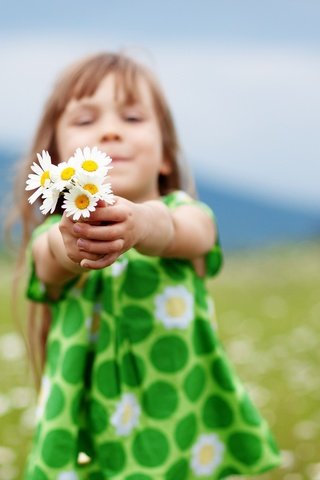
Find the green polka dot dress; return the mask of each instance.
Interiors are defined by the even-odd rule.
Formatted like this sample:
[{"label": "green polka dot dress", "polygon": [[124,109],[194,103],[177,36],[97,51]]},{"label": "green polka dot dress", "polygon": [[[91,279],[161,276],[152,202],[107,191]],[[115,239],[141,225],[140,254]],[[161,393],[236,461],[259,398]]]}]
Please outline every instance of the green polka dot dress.
[{"label": "green polka dot dress", "polygon": [[[143,256],[133,249],[124,254],[109,268],[88,273],[66,285],[58,301],[51,302],[32,268],[27,294],[32,300],[51,303],[52,321],[47,344],[47,358],[37,410],[37,426],[25,480],[172,480],[219,479],[238,474],[248,475],[266,471],[279,464],[279,453],[265,420],[259,414],[232,368],[218,339],[213,320],[213,307],[203,280],[196,275],[190,261]],[[169,208],[194,202],[214,217],[209,208],[179,191],[162,198]],[[221,266],[221,252],[218,242],[206,257],[207,275],[214,275]],[[60,217],[52,216],[36,230],[34,236],[42,232]]]}]

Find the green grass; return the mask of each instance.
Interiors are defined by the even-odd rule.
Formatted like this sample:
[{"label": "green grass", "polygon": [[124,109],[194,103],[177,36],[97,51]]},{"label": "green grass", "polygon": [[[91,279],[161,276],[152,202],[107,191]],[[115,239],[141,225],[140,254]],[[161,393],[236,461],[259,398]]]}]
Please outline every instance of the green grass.
[{"label": "green grass", "polygon": [[[1,313],[0,330],[0,376],[1,380],[0,401],[0,480],[22,480],[22,470],[26,455],[30,447],[35,398],[25,353],[24,343],[13,321],[11,303],[12,275],[12,264],[1,256],[0,263],[1,278],[0,283],[0,309]],[[23,302],[20,307],[23,308]]]},{"label": "green grass", "polygon": [[[320,356],[320,270],[319,266],[320,246],[314,243],[296,245],[253,252],[240,253],[227,256],[223,272],[209,284],[215,300],[220,336],[237,370],[259,408],[271,425],[283,454],[283,467],[261,477],[265,480],[316,480],[320,478],[320,462],[318,449],[320,444],[320,376],[319,372]],[[0,361],[1,381],[0,404],[0,480],[21,480],[23,463],[30,444],[35,397],[26,368],[26,360],[21,342],[12,321],[9,300],[11,264],[2,259],[0,266],[1,270],[0,299],[1,311],[0,334]]]},{"label": "green grass", "polygon": [[320,271],[319,267],[320,245],[304,243],[299,245],[234,256],[226,260],[225,268],[221,275],[211,286],[215,299],[221,338],[242,379],[249,389],[254,400],[271,425],[283,454],[283,468],[265,475],[264,480],[297,480],[302,479],[315,480],[320,478],[320,460],[319,456],[320,434],[320,376],[319,372],[320,354],[319,343],[320,325]]}]

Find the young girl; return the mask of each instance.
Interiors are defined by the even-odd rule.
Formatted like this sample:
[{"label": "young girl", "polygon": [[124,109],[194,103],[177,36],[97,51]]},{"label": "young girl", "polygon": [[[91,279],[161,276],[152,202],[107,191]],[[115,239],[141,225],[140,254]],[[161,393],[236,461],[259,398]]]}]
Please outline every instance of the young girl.
[{"label": "young girl", "polygon": [[29,245],[31,272],[27,290],[28,299],[45,304],[43,330],[48,329],[45,345],[45,362],[37,414],[37,428],[25,480],[99,480],[112,478],[118,480],[165,480],[219,479],[238,474],[255,474],[272,468],[279,464],[279,454],[265,420],[261,418],[229,363],[211,321],[212,308],[205,286],[205,279],[216,274],[220,268],[222,259],[214,216],[208,207],[182,191],[183,186],[177,138],[171,115],[157,82],[148,70],[125,56],[105,53],[86,59],[66,71],[57,84],[46,106],[31,153],[23,170],[24,181],[37,152],[48,149],[54,163],[67,160],[78,147],[97,147],[112,157],[111,181],[116,200],[112,206],[101,203],[88,220],[75,222],[61,213],[48,216],[40,226],[37,204],[30,206],[25,198],[21,208],[26,242],[35,226]]}]

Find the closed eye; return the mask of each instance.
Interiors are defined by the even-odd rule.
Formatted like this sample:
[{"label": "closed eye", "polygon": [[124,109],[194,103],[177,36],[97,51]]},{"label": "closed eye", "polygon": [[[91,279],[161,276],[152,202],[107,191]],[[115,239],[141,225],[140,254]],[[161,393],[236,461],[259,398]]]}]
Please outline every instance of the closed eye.
[{"label": "closed eye", "polygon": [[92,117],[80,117],[75,119],[74,118],[73,124],[77,126],[84,126],[92,124],[94,122],[94,118]]},{"label": "closed eye", "polygon": [[141,122],[143,119],[142,115],[134,114],[125,114],[124,117],[125,121],[134,123],[135,122]]},{"label": "closed eye", "polygon": [[143,121],[145,117],[145,113],[141,107],[136,105],[132,106],[133,105],[126,105],[122,110],[122,118],[127,122],[134,123],[141,122]]}]

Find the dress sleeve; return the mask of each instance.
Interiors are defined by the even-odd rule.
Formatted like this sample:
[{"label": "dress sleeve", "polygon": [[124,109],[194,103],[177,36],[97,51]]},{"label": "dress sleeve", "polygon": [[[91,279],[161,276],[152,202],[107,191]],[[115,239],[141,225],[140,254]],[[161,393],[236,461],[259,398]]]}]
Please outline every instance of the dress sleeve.
[{"label": "dress sleeve", "polygon": [[35,302],[46,303],[50,303],[58,300],[64,297],[65,294],[69,289],[78,279],[78,278],[73,279],[61,288],[61,292],[59,292],[59,297],[53,300],[50,296],[46,287],[46,286],[37,276],[35,268],[35,264],[31,252],[33,243],[37,237],[48,230],[53,224],[58,222],[62,218],[58,215],[52,215],[45,220],[42,224],[35,229],[31,237],[27,250],[28,274],[27,284],[26,289],[26,297],[31,300]]},{"label": "dress sleeve", "polygon": [[200,201],[193,198],[185,192],[181,191],[175,191],[162,198],[164,202],[168,207],[173,209],[183,205],[195,205],[209,215],[215,225],[217,233],[217,237],[215,242],[210,251],[206,254],[205,258],[206,266],[206,274],[209,278],[215,275],[220,271],[223,261],[223,255],[221,247],[216,219],[214,213],[210,207],[206,204]]}]

